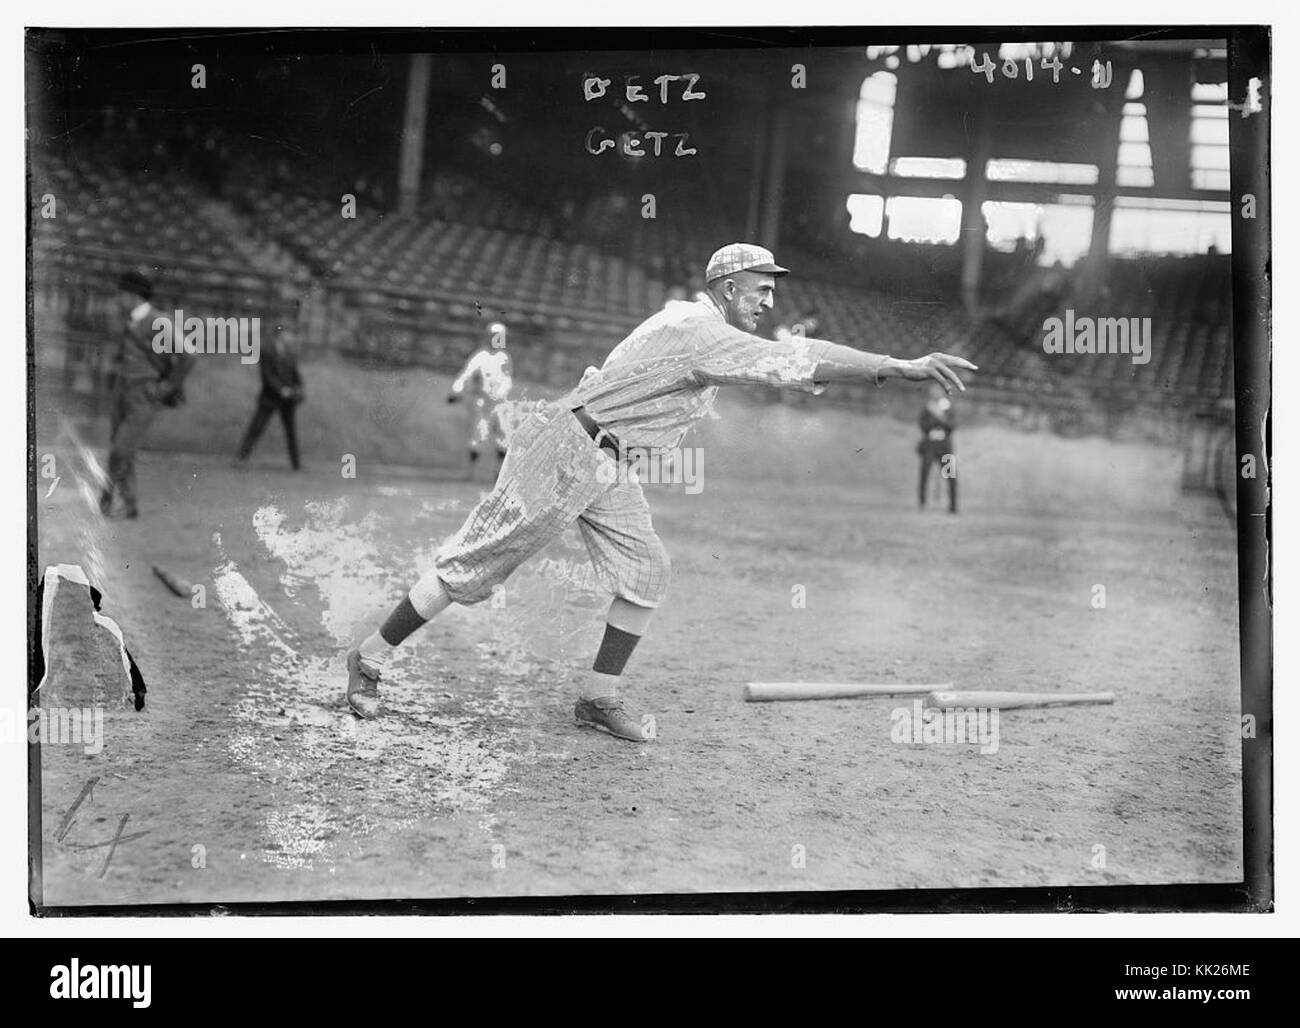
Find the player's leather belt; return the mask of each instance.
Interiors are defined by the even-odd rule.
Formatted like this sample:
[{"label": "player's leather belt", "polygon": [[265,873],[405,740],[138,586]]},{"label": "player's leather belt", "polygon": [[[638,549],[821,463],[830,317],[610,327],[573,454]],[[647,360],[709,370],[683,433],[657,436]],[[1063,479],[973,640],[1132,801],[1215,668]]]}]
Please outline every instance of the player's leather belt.
[{"label": "player's leather belt", "polygon": [[616,436],[599,425],[586,411],[584,407],[580,406],[571,410],[573,414],[588,435],[599,446],[607,450],[617,460],[621,460],[625,454],[621,443]]}]

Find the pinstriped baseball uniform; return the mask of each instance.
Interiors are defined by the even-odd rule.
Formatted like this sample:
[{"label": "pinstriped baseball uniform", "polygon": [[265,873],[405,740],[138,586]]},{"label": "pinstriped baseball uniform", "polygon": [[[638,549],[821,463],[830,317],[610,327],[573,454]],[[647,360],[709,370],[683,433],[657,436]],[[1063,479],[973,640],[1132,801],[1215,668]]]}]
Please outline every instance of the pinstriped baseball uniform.
[{"label": "pinstriped baseball uniform", "polygon": [[539,405],[518,423],[495,488],[469,515],[461,528],[438,548],[435,569],[452,599],[465,604],[482,601],[520,565],[577,521],[601,585],[617,596],[641,606],[656,607],[665,595],[669,577],[668,557],[652,526],[649,508],[638,482],[618,473],[614,457],[590,438],[570,411],[580,405],[628,449],[675,448],[693,423],[711,412],[719,384],[758,383],[822,393],[826,387],[812,380],[827,343],[797,338],[772,342],[727,325],[722,310],[708,297],[695,302],[676,301],[641,324],[611,352],[601,369],[589,368],[577,388],[561,401]]}]

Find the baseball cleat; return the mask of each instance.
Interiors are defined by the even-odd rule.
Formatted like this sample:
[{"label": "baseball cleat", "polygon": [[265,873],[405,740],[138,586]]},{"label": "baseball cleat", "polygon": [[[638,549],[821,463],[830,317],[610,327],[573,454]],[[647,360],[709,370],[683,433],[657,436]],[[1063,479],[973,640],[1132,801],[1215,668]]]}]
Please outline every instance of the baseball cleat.
[{"label": "baseball cleat", "polygon": [[650,741],[654,736],[646,730],[642,719],[629,710],[621,698],[614,697],[599,697],[592,699],[580,699],[575,703],[574,714],[576,723],[581,727],[592,728],[629,741],[638,742]]},{"label": "baseball cleat", "polygon": [[378,685],[380,674],[364,664],[357,649],[348,652],[346,660],[348,675],[348,683],[346,697],[349,707],[356,716],[363,719],[373,719],[380,714],[380,701]]}]

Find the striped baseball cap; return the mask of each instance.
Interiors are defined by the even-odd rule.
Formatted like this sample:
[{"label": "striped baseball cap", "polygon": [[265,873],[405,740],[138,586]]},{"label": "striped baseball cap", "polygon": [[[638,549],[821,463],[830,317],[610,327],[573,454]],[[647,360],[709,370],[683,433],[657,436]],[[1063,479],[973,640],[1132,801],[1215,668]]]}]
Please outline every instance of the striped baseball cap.
[{"label": "striped baseball cap", "polygon": [[748,270],[779,275],[788,274],[788,270],[776,264],[774,256],[770,250],[750,243],[732,243],[717,250],[710,258],[706,267],[705,278],[706,283],[725,276]]}]

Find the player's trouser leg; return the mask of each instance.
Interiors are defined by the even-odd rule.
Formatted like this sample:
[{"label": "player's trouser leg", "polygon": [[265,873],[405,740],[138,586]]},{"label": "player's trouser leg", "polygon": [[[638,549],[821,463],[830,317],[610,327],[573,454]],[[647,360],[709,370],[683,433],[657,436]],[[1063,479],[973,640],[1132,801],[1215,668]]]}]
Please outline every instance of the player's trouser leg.
[{"label": "player's trouser leg", "polygon": [[120,387],[113,386],[110,396],[110,444],[107,463],[107,479],[101,491],[100,502],[101,513],[107,515],[110,510],[120,472],[117,455],[112,442],[117,437],[120,426],[126,416],[126,404]]},{"label": "player's trouser leg", "polygon": [[274,399],[265,392],[259,393],[257,407],[242,439],[237,452],[238,458],[242,460],[246,459],[265,428],[277,405]]},{"label": "player's trouser leg", "polygon": [[584,511],[578,522],[599,582],[613,594],[602,642],[591,671],[579,689],[584,699],[615,695],[618,681],[632,653],[647,629],[654,611],[666,594],[671,572],[668,554],[653,528],[649,508],[639,483],[628,479],[626,468],[621,468],[618,481]]},{"label": "player's trouser leg", "polygon": [[300,466],[300,457],[295,425],[296,403],[282,400],[279,405],[279,413],[284,428],[291,465],[296,471]]},{"label": "player's trouser leg", "polygon": [[926,502],[926,496],[930,466],[932,458],[928,450],[922,450],[920,454],[919,489],[919,502],[920,506],[924,507]]},{"label": "player's trouser leg", "polygon": [[362,658],[378,671],[390,650],[452,602],[469,605],[483,601],[521,564],[563,533],[608,487],[613,476],[598,470],[613,460],[588,437],[573,416],[559,404],[550,404],[530,415],[516,430],[495,488],[470,512],[460,529],[439,546],[433,568],[426,572],[376,633],[361,645]]},{"label": "player's trouser leg", "polygon": [[496,475],[499,475],[504,462],[507,450],[505,418],[506,402],[499,402],[492,405],[488,421],[490,439],[495,447],[497,459]]},{"label": "player's trouser leg", "polygon": [[127,511],[132,512],[137,509],[135,462],[136,453],[160,408],[158,404],[139,391],[123,389],[115,399],[115,422],[111,436],[108,469],[112,487],[122,499]]},{"label": "player's trouser leg", "polygon": [[485,398],[479,397],[473,401],[471,425],[469,440],[469,455],[472,463],[479,459],[481,448],[489,441],[490,431],[489,419],[490,407]]},{"label": "player's trouser leg", "polygon": [[947,475],[949,498],[949,508],[951,513],[957,513],[957,481],[955,456],[950,452],[943,455],[940,461],[941,475]]}]

